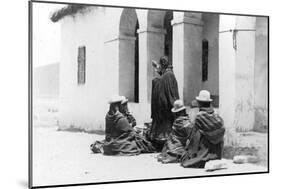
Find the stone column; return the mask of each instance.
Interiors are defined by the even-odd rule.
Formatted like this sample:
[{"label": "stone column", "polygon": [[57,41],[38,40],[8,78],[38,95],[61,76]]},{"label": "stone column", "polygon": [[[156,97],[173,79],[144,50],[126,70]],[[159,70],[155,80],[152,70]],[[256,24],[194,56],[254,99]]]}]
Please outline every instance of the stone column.
[{"label": "stone column", "polygon": [[173,62],[174,72],[178,83],[180,98],[183,99],[185,104],[188,105],[198,94],[201,88],[201,75],[202,45],[202,29],[203,23],[201,19],[201,14],[197,13],[192,13],[174,12],[174,19],[172,20],[173,30]]},{"label": "stone column", "polygon": [[256,18],[252,17],[238,16],[236,20],[236,42],[234,41],[236,44],[236,71],[235,76],[236,84],[235,82],[236,91],[235,114],[236,112],[235,121],[235,126],[238,131],[248,131],[254,129],[254,119],[255,121],[254,114],[255,116],[254,107],[254,75],[255,53],[255,24]]},{"label": "stone column", "polygon": [[235,28],[236,18],[235,16],[227,15],[220,15],[219,26],[219,115],[223,118],[226,129],[225,145],[232,145],[236,140],[236,132],[234,127],[235,107],[235,60],[236,62],[235,55],[235,50],[233,47],[233,36],[231,31]]},{"label": "stone column", "polygon": [[[135,56],[135,42],[136,38],[131,36],[119,35],[105,42],[105,58],[106,62],[105,66],[106,70],[110,73],[110,77],[104,78],[104,80],[112,84],[109,90],[109,94],[117,94],[126,96],[130,101],[134,101],[134,70],[135,64],[134,60]],[[110,57],[109,54],[107,54],[110,53]]]},{"label": "stone column", "polygon": [[153,60],[159,61],[160,57],[164,55],[164,39],[166,32],[164,29],[162,29],[151,27],[147,27],[149,28],[141,28],[138,30],[139,40],[139,92],[140,90],[139,99],[140,103],[149,103],[151,98],[151,91],[153,75],[153,68],[151,62]]},{"label": "stone column", "polygon": [[123,95],[127,97],[131,103],[132,102],[134,101],[134,94],[135,82],[134,84],[135,79],[134,75],[135,71],[135,42],[136,38],[135,37],[127,36],[119,36],[118,40],[119,46],[119,95]]},{"label": "stone column", "polygon": [[237,131],[247,131],[253,128],[254,120],[254,72],[255,50],[255,33],[254,29],[255,25],[255,18],[251,17],[239,16],[224,15],[220,16],[219,37],[219,83],[220,113],[224,120],[225,126],[231,134]]}]

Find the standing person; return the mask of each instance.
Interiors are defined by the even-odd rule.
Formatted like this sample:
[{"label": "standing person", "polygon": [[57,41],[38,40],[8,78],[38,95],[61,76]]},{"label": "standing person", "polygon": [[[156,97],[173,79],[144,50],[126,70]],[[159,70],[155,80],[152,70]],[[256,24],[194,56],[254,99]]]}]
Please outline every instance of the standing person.
[{"label": "standing person", "polygon": [[132,114],[130,112],[128,106],[128,99],[124,96],[122,96],[121,107],[120,111],[127,119],[129,123],[132,127],[135,127],[137,124],[136,120]]},{"label": "standing person", "polygon": [[175,120],[172,127],[172,131],[169,136],[163,148],[161,153],[158,157],[158,161],[162,162],[163,163],[176,163],[180,162],[180,159],[185,152],[186,143],[192,134],[193,130],[193,125],[190,120],[188,115],[186,112],[186,108],[184,105],[182,100],[177,100],[174,102],[174,106],[171,111],[173,112],[175,116]]},{"label": "standing person", "polygon": [[210,160],[221,159],[222,155],[224,140],[224,135],[225,131],[223,119],[217,114],[216,114],[211,106],[212,99],[210,98],[210,94],[207,90],[202,90],[196,98],[199,106],[199,113],[196,115],[194,123],[194,129],[196,130],[191,136],[189,144],[186,148],[187,150],[181,159],[181,166],[185,167],[204,168],[206,162]]},{"label": "standing person", "polygon": [[153,61],[153,65],[155,69],[155,71],[160,75],[153,79],[152,84],[151,110],[152,125],[149,136],[151,140],[155,146],[158,151],[161,151],[164,144],[172,129],[172,125],[174,120],[174,116],[171,110],[173,106],[175,100],[179,99],[178,86],[177,81],[174,74],[172,69],[172,65],[168,61],[168,56],[164,56],[160,58],[159,63]]}]

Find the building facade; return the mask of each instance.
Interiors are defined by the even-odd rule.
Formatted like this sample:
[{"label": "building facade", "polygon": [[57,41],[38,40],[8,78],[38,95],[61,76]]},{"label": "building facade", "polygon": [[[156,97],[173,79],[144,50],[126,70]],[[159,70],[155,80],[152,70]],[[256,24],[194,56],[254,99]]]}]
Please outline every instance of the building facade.
[{"label": "building facade", "polygon": [[52,21],[61,21],[60,97],[60,113],[59,124],[61,129],[72,127],[88,130],[104,130],[105,115],[108,109],[108,98],[113,94],[125,95],[129,100],[129,106],[138,123],[150,122],[151,81],[154,76],[151,60],[157,60],[164,55],[168,55],[173,65],[174,72],[179,86],[180,98],[184,100],[185,104],[189,105],[202,88],[210,91],[220,114],[224,117],[226,127],[230,131],[244,131],[259,130],[267,127],[268,97],[268,17],[256,17],[173,11],[89,6],[74,7],[72,5],[55,12],[52,17]]},{"label": "building facade", "polygon": [[54,64],[42,65],[44,66],[35,67],[33,71],[33,93],[34,97],[39,98],[45,98],[43,97],[50,98],[58,98],[59,96],[59,63],[52,63]]}]

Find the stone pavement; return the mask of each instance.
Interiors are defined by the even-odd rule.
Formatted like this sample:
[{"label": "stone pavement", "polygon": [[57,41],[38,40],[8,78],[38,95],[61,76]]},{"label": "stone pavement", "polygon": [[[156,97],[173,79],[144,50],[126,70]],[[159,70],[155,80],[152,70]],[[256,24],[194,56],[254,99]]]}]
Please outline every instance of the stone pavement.
[{"label": "stone pavement", "polygon": [[231,160],[226,160],[227,162],[228,169],[225,169],[212,172],[207,172],[203,169],[184,168],[177,164],[160,164],[156,159],[157,153],[153,154],[142,154],[138,156],[123,157],[105,156],[101,154],[92,154],[89,148],[90,144],[95,140],[99,140],[104,138],[104,135],[91,134],[79,132],[75,132],[57,131],[57,128],[53,127],[35,127],[33,130],[33,176],[34,186],[45,185],[55,185],[66,184],[85,183],[102,182],[128,180],[149,179],[196,176],[207,175],[258,172],[263,172],[267,171],[267,167],[251,164],[233,164]]}]

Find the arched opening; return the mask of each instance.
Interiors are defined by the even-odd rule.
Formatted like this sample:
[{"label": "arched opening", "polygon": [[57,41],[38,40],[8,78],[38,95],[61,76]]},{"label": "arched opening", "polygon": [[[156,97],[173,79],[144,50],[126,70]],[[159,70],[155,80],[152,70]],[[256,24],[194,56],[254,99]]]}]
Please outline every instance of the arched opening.
[{"label": "arched opening", "polygon": [[138,39],[137,30],[139,27],[138,21],[136,13],[134,9],[124,9],[121,16],[120,20],[119,33],[119,94],[127,97],[130,102],[139,102],[139,70]]},{"label": "arched opening", "polygon": [[173,38],[172,27],[171,22],[173,18],[173,12],[171,11],[167,11],[164,18],[164,28],[166,31],[165,39],[164,44],[164,53],[167,57],[168,56],[169,61],[172,65],[172,50]]},{"label": "arched opening", "polygon": [[218,43],[219,37],[219,15],[215,14],[211,14],[205,13],[203,14],[202,15],[202,20],[204,24],[203,26],[201,48],[202,48],[201,73],[202,89],[206,89],[206,90],[210,91],[213,101],[212,104],[215,108],[219,106],[219,41]]},{"label": "arched opening", "polygon": [[135,44],[135,59],[134,61],[135,65],[134,80],[135,84],[134,82],[134,100],[135,102],[139,102],[139,39],[137,31],[139,29],[139,25],[138,20],[135,28],[135,35],[136,39]]},{"label": "arched opening", "polygon": [[[150,10],[148,11],[147,22],[147,26],[149,33],[150,31],[150,35],[148,38],[148,42],[150,47],[154,48],[150,48],[148,53],[149,55],[149,61],[148,59],[149,66],[148,70],[149,78],[151,78],[148,82],[151,82],[151,79],[157,75],[153,70],[150,64],[151,64],[151,60],[159,60],[161,56],[165,55],[168,56],[170,62],[172,63],[172,53],[173,33],[173,29],[171,23],[171,22],[173,18],[173,12],[171,11]],[[150,99],[151,92],[150,94],[150,91],[151,87],[150,83],[148,83],[149,90],[148,94]]]},{"label": "arched opening", "polygon": [[148,15],[148,28],[153,28],[157,30],[158,28],[161,34],[166,34],[163,36],[165,37],[160,39],[163,41],[157,41],[157,43],[162,44],[163,44],[163,50],[161,56],[165,55],[168,56],[170,62],[171,61],[172,63],[172,53],[173,33],[173,28],[171,24],[171,22],[173,19],[173,11],[163,11],[149,10]]}]

